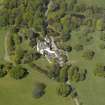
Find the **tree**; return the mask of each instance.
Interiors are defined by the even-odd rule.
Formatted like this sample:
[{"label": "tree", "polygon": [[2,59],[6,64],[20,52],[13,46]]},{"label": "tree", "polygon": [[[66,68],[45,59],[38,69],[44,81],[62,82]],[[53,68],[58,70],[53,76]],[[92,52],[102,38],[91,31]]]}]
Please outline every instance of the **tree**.
[{"label": "tree", "polygon": [[63,49],[68,52],[71,52],[72,51],[72,47],[69,45],[64,45],[64,48]]},{"label": "tree", "polygon": [[59,80],[60,67],[59,65],[54,63],[54,64],[51,68],[48,73],[48,76],[49,78]]},{"label": "tree", "polygon": [[[2,27],[6,25],[7,25],[6,18],[5,16],[0,16],[0,27]],[[1,14],[0,13],[0,15],[1,15]]]},{"label": "tree", "polygon": [[6,68],[5,70],[5,65],[4,64],[0,64],[0,78],[5,76],[7,73]]},{"label": "tree", "polygon": [[28,10],[24,13],[23,17],[23,21],[25,21],[29,27],[31,27],[33,23],[33,15],[32,11],[33,13],[32,9],[31,11],[27,9]]},{"label": "tree", "polygon": [[97,76],[101,77],[105,77],[105,65],[101,64],[97,64],[99,65],[96,65],[96,67],[94,71],[94,75]]},{"label": "tree", "polygon": [[13,64],[8,62],[6,62],[5,65],[5,69],[7,72],[11,70],[13,66]]},{"label": "tree", "polygon": [[9,55],[12,55],[15,49],[15,44],[12,33],[9,33],[7,40],[7,48]]},{"label": "tree", "polygon": [[61,83],[57,89],[57,94],[61,96],[66,97],[71,93],[72,89],[70,85],[63,83]]},{"label": "tree", "polygon": [[33,53],[32,54],[33,60],[38,60],[40,58],[41,54],[37,52]]},{"label": "tree", "polygon": [[80,77],[79,68],[76,66],[72,66],[70,69],[69,76],[71,76],[71,81],[73,81],[78,82]]},{"label": "tree", "polygon": [[10,71],[10,76],[15,79],[18,80],[16,79],[21,79],[28,74],[27,70],[21,66],[19,65],[17,65],[13,67],[12,68]]},{"label": "tree", "polygon": [[69,67],[70,66],[66,65],[65,66],[61,68],[60,73],[59,79],[60,77],[60,82],[66,82],[68,78],[68,76],[67,71]]},{"label": "tree", "polygon": [[87,71],[88,70],[84,69],[80,71],[79,67],[78,67],[74,65],[72,65],[68,71],[68,80],[71,81],[77,82],[85,80],[87,72]]},{"label": "tree", "polygon": [[74,73],[73,77],[72,75],[72,79],[74,82],[78,82],[80,79],[80,73],[79,72],[75,70]]},{"label": "tree", "polygon": [[71,35],[70,34],[70,29],[71,31],[70,26],[70,16],[69,15],[65,15],[62,19],[61,17],[60,23],[61,22],[63,29],[62,30],[63,36],[63,40],[66,41],[70,39]]},{"label": "tree", "polygon": [[68,0],[70,1],[66,0],[68,11],[73,10],[74,6],[77,2],[77,0]]},{"label": "tree", "polygon": [[15,52],[15,56],[14,61],[16,64],[20,64],[22,59],[24,55],[24,51],[20,46],[16,48]]},{"label": "tree", "polygon": [[9,17],[8,9],[7,8],[3,8],[3,10],[1,7],[0,12],[0,27],[7,26],[8,25]]},{"label": "tree", "polygon": [[38,98],[42,97],[45,93],[45,91],[46,85],[42,83],[36,83],[34,88],[32,94],[34,98]]},{"label": "tree", "polygon": [[70,31],[68,32],[63,33],[62,38],[63,41],[65,42],[69,40],[71,36]]},{"label": "tree", "polygon": [[104,27],[104,23],[103,19],[98,19],[96,22],[96,30],[101,31],[102,31]]},{"label": "tree", "polygon": [[64,63],[66,63],[68,60],[67,55],[63,54],[62,53],[62,58]]}]

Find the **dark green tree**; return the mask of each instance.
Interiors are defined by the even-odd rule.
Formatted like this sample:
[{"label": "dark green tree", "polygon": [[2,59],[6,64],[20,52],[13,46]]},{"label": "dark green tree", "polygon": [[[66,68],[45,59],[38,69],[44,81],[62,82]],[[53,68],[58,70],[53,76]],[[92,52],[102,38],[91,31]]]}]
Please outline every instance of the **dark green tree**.
[{"label": "dark green tree", "polygon": [[67,97],[71,92],[72,90],[71,86],[63,83],[61,83],[57,89],[57,94],[63,97]]},{"label": "dark green tree", "polygon": [[66,82],[68,78],[68,74],[67,71],[69,67],[70,66],[66,65],[65,66],[61,68],[60,73],[60,77],[59,75],[60,81],[61,82]]},{"label": "dark green tree", "polygon": [[0,78],[5,76],[7,73],[6,68],[5,70],[5,65],[4,64],[0,64]]},{"label": "dark green tree", "polygon": [[10,71],[10,76],[13,78],[17,80],[17,79],[21,79],[28,74],[27,70],[21,66],[20,65],[16,65],[15,67],[14,65]]},{"label": "dark green tree", "polygon": [[38,98],[42,97],[45,93],[45,91],[46,85],[42,83],[35,83],[35,84],[32,94],[33,98]]},{"label": "dark green tree", "polygon": [[94,71],[94,75],[97,76],[101,77],[105,77],[105,65],[101,64],[97,64],[99,65],[96,65],[96,67]]},{"label": "dark green tree", "polygon": [[58,64],[54,64],[51,68],[48,73],[48,76],[49,78],[59,80],[60,67]]}]

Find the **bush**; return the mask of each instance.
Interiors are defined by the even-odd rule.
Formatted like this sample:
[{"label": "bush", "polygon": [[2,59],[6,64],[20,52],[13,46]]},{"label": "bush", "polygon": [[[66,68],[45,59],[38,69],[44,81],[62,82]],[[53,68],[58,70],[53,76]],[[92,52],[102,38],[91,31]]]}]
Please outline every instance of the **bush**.
[{"label": "bush", "polygon": [[5,66],[2,64],[0,64],[0,78],[5,76],[7,73],[6,69],[5,71]]},{"label": "bush", "polygon": [[95,54],[95,52],[91,50],[86,50],[85,52],[84,50],[83,57],[89,60],[93,59],[93,58]]},{"label": "bush", "polygon": [[36,83],[34,88],[32,94],[34,98],[38,98],[42,97],[45,93],[45,91],[46,85],[42,83]]},{"label": "bush", "polygon": [[31,51],[26,51],[23,56],[21,60],[21,63],[25,64],[35,60],[38,60],[40,57],[41,56],[40,53],[33,51],[35,52]]},{"label": "bush", "polygon": [[101,77],[105,77],[105,65],[99,64],[95,67],[97,68],[94,70],[94,75],[97,76]]},{"label": "bush", "polygon": [[27,73],[28,73],[26,69],[25,69],[19,65],[17,65],[13,67],[12,68],[10,72],[10,76],[15,79],[20,79],[27,75]]},{"label": "bush", "polygon": [[60,82],[66,82],[68,77],[67,72],[67,71],[69,67],[70,66],[66,65],[63,67],[62,68],[60,71],[60,74],[59,79],[60,77]]},{"label": "bush", "polygon": [[72,47],[69,45],[65,45],[63,49],[68,52],[71,52],[72,51]]},{"label": "bush", "polygon": [[22,59],[24,55],[24,52],[22,48],[20,47],[18,47],[15,52],[15,56],[14,61],[16,64],[20,64]]},{"label": "bush", "polygon": [[85,69],[80,71],[79,67],[78,67],[74,65],[72,65],[68,71],[68,80],[71,81],[77,82],[85,80],[87,72],[87,70]]},{"label": "bush", "polygon": [[69,77],[69,81],[75,81],[75,82],[79,81],[80,76],[79,69],[77,66],[71,66],[71,67],[68,72],[68,77],[69,75],[68,79]]},{"label": "bush", "polygon": [[65,32],[67,33],[63,33],[62,38],[62,39],[64,42],[68,41],[71,37],[71,36],[70,32]]},{"label": "bush", "polygon": [[101,31],[102,31],[104,27],[104,23],[103,19],[98,19],[96,22],[96,30]]},{"label": "bush", "polygon": [[8,71],[12,69],[13,65],[12,63],[6,62],[5,66],[5,70]]},{"label": "bush", "polygon": [[71,86],[63,83],[61,83],[57,89],[57,94],[61,96],[66,97],[70,94],[72,90]]},{"label": "bush", "polygon": [[40,58],[41,54],[37,52],[36,52],[32,54],[33,60],[38,60]]},{"label": "bush", "polygon": [[50,70],[49,69],[48,76],[49,78],[58,80],[59,78],[60,66],[58,64],[54,64]]},{"label": "bush", "polygon": [[62,53],[62,58],[64,62],[67,62],[68,60],[67,56],[63,54]]}]

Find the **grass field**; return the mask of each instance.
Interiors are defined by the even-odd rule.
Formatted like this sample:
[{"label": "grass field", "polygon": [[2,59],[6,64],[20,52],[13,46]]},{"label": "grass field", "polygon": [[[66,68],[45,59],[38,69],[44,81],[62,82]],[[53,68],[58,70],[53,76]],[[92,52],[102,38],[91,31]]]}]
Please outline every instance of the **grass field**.
[{"label": "grass field", "polygon": [[[21,105],[19,104],[24,105],[74,105],[70,97],[66,98],[63,98],[56,95],[56,88],[58,84],[55,82],[48,79],[43,75],[39,74],[41,73],[35,72],[33,71],[31,74],[24,79],[23,80],[19,80],[17,81],[12,79],[8,76],[4,77],[6,78],[0,79],[0,104],[3,105]],[[32,89],[34,85],[34,84],[37,80],[38,81],[45,83],[47,86],[46,90],[46,94],[40,99],[33,99],[32,94]]]},{"label": "grass field", "polygon": [[[96,32],[91,34],[93,35],[91,36],[94,36],[94,38],[92,42],[88,45],[85,45],[86,44],[82,42],[84,41],[80,42],[86,46],[85,47],[85,49],[89,48],[87,49],[94,49],[92,50],[96,51],[96,55],[95,55],[94,59],[89,61],[84,59],[85,58],[81,57],[83,53],[83,51],[78,52],[74,51],[71,53],[70,54],[70,59],[74,61],[75,61],[75,65],[77,65],[81,68],[86,68],[88,72],[87,77],[87,78],[84,82],[74,83],[73,83],[77,90],[79,94],[80,98],[80,99],[83,103],[83,105],[105,105],[105,90],[104,92],[105,86],[105,79],[103,78],[95,77],[93,73],[94,68],[95,70],[96,64],[101,64],[99,63],[105,64],[105,50],[101,50],[99,47],[100,43],[102,42],[99,38],[101,34],[100,32]],[[72,34],[75,36],[73,36],[71,41],[72,45],[74,45],[76,41],[77,40],[75,35],[78,35],[76,34]]]}]

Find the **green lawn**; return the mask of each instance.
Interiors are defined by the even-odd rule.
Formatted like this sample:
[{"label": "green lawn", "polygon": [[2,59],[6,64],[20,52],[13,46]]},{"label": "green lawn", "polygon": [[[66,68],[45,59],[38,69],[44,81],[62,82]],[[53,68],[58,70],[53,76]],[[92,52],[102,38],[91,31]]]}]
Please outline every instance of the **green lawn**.
[{"label": "green lawn", "polygon": [[[89,45],[85,45],[84,41],[81,41],[79,42],[86,46],[85,47],[84,49],[92,49],[97,52],[96,53],[94,59],[89,61],[84,59],[82,56],[83,52],[84,51],[77,52],[73,50],[72,54],[71,52],[70,54],[70,58],[73,62],[74,61],[75,65],[77,65],[81,68],[86,68],[88,72],[87,77],[87,78],[84,82],[74,83],[73,83],[77,90],[79,94],[80,98],[80,99],[84,104],[82,105],[105,105],[105,78],[95,77],[93,73],[94,68],[95,70],[96,64],[101,64],[99,63],[105,64],[105,50],[101,50],[99,47],[99,45],[102,41],[99,38],[101,34],[100,32],[96,32],[91,34],[91,35],[95,37],[94,38],[90,44]],[[77,34],[78,33],[73,33],[73,35],[72,39],[70,43],[73,45],[76,44],[73,42],[77,42],[77,35],[79,35],[79,33]],[[103,43],[105,43],[104,40]]]},{"label": "green lawn", "polygon": [[[40,73],[33,71],[32,70],[31,74],[28,75],[25,79],[21,80],[14,80],[9,77],[9,75],[2,79],[0,79],[0,104],[3,105],[21,105],[19,104],[24,105],[74,105],[70,97],[66,98],[63,98],[57,95],[56,94],[56,88],[58,84],[58,83],[55,82],[50,80],[43,75],[40,74]],[[46,92],[46,93],[42,98],[38,99],[33,99],[32,94],[32,89],[34,85],[34,83],[37,81],[42,82],[46,84],[47,85]]]}]

